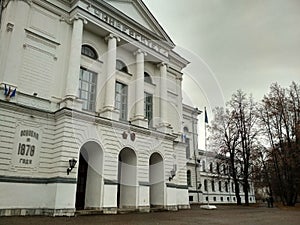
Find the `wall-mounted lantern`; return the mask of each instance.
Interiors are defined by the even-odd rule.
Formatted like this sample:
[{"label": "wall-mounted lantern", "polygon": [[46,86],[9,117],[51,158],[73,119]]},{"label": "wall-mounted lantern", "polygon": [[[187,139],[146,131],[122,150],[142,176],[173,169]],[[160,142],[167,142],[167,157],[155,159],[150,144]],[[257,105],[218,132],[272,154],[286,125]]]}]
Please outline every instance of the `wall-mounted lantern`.
[{"label": "wall-mounted lantern", "polygon": [[67,175],[69,175],[69,174],[75,166],[77,162],[77,160],[73,158],[74,159],[70,159],[69,162],[69,168],[67,170]]}]

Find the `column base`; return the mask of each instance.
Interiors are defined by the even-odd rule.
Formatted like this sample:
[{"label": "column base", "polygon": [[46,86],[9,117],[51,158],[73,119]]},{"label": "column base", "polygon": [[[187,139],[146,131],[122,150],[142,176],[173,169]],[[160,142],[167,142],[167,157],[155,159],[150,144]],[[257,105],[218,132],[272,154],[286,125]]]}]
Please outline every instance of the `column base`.
[{"label": "column base", "polygon": [[139,206],[138,208],[139,212],[143,212],[148,213],[150,212],[150,206]]},{"label": "column base", "polygon": [[108,119],[115,120],[119,120],[120,114],[118,110],[114,110],[116,109],[113,107],[104,107],[103,110],[100,111],[100,116]]},{"label": "column base", "polygon": [[68,108],[76,110],[82,110],[82,105],[83,101],[79,99],[75,96],[66,96],[63,100],[59,102],[59,107],[62,108]]},{"label": "column base", "polygon": [[142,127],[147,128],[148,128],[148,120],[143,117],[145,116],[138,116],[132,119],[131,120],[131,124]]},{"label": "column base", "polygon": [[157,126],[157,130],[164,133],[169,133],[169,134],[173,132],[173,128],[170,124],[166,123],[161,123]]},{"label": "column base", "polygon": [[117,214],[118,210],[117,207],[104,207],[103,210],[103,214]]}]

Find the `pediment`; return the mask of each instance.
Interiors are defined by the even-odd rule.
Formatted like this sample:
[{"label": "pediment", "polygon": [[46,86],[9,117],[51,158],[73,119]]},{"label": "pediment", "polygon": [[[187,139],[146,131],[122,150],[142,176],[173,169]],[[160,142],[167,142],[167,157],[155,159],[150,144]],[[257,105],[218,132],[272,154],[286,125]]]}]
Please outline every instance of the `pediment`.
[{"label": "pediment", "polygon": [[144,3],[140,0],[102,0],[107,3],[129,18],[148,30],[149,30],[154,33],[158,36],[163,40],[167,42],[171,45],[175,45],[174,44],[170,38],[157,21]]}]

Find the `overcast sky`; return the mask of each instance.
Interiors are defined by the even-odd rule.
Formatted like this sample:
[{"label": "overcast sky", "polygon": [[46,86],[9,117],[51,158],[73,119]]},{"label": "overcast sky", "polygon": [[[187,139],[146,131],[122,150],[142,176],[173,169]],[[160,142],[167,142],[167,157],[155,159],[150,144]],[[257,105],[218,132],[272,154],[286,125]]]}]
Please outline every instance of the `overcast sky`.
[{"label": "overcast sky", "polygon": [[176,50],[192,62],[186,71],[187,75],[184,80],[184,91],[193,101],[196,107],[200,102],[195,102],[194,97],[189,91],[197,86],[209,106],[221,105],[223,101],[222,94],[227,101],[237,89],[241,89],[248,93],[252,93],[256,100],[260,100],[268,91],[271,83],[277,82],[283,86],[287,86],[293,81],[300,83],[300,0],[144,0],[144,2],[177,46]]},{"label": "overcast sky", "polygon": [[[260,100],[269,90],[271,83],[277,82],[282,86],[287,87],[294,81],[300,84],[300,0],[144,0],[144,2],[177,46],[176,51],[192,62],[184,72],[183,88],[184,102],[199,108],[203,110],[207,105],[209,120],[212,119],[212,108],[223,105],[237,89],[241,89],[248,93],[252,93],[256,101]],[[201,134],[199,147],[203,149],[203,115],[199,117]]]}]

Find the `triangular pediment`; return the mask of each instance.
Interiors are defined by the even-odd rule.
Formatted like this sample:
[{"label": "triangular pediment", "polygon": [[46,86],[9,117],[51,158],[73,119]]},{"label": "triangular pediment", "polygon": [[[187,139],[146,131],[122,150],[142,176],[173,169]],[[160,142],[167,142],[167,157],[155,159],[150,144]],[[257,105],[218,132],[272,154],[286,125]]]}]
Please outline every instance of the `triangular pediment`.
[{"label": "triangular pediment", "polygon": [[104,1],[125,15],[145,28],[156,34],[158,36],[163,40],[169,43],[169,44],[174,45],[174,44],[170,38],[157,21],[146,6],[141,0],[102,0]]}]

